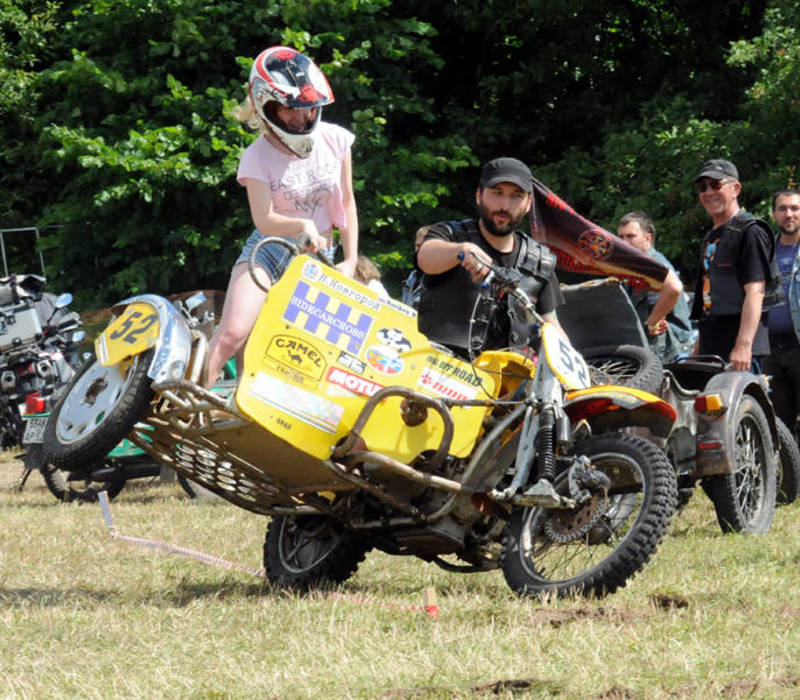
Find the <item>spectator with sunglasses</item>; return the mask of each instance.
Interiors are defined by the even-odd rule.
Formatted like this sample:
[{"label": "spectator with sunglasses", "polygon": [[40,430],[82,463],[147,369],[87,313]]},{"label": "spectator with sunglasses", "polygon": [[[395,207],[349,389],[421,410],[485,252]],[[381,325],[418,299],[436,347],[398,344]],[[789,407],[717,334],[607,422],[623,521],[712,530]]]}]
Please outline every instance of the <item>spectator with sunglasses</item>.
[{"label": "spectator with sunglasses", "polygon": [[765,294],[768,284],[773,282],[771,266],[774,255],[774,242],[769,225],[739,208],[738,197],[742,189],[737,168],[729,160],[713,159],[704,164],[695,182],[700,202],[712,220],[711,229],[705,234],[691,317],[698,321],[699,337],[696,349],[699,355],[717,355],[731,362],[733,369],[760,371],[760,358],[770,353],[766,313]]}]

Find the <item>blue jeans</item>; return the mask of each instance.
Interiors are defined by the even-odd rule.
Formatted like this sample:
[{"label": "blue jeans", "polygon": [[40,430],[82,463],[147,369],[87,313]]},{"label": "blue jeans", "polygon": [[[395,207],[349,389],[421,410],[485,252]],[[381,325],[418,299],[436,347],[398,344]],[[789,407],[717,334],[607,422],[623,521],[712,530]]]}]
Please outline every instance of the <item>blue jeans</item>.
[{"label": "blue jeans", "polygon": [[[292,256],[289,249],[277,243],[272,242],[261,246],[256,256],[255,264],[265,269],[274,284],[280,277],[289,265]],[[257,229],[247,239],[238,258],[234,264],[234,267],[240,263],[249,261],[250,256],[256,245],[264,237]],[[322,252],[332,265],[337,247],[335,245]],[[296,239],[285,237],[282,239],[296,245]]]}]

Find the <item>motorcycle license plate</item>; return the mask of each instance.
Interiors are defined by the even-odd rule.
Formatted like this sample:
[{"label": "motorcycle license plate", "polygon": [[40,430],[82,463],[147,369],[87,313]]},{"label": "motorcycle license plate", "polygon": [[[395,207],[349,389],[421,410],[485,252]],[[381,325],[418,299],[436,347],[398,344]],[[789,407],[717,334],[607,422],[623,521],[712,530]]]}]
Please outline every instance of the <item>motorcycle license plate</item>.
[{"label": "motorcycle license plate", "polygon": [[43,441],[44,434],[47,417],[39,417],[35,418],[26,419],[26,425],[22,441],[23,445],[34,444],[41,444]]},{"label": "motorcycle license plate", "polygon": [[145,351],[154,345],[159,335],[160,327],[158,314],[154,307],[146,303],[137,302],[128,306],[121,315],[117,318],[100,334],[95,342],[95,350],[99,364],[103,366],[113,366],[125,359]]}]

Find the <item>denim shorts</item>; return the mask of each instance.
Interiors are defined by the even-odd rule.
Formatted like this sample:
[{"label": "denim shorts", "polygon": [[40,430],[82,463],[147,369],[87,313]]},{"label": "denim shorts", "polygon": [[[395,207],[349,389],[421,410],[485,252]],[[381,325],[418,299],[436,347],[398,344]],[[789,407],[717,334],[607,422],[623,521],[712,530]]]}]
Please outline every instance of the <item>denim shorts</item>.
[{"label": "denim shorts", "polygon": [[[292,255],[289,249],[277,243],[270,242],[260,247],[255,259],[255,264],[265,269],[269,275],[273,283],[277,281],[289,265]],[[243,262],[247,263],[257,243],[265,237],[256,229],[250,236],[245,243],[239,256],[233,267]],[[331,265],[337,248],[335,244],[322,252]],[[287,237],[283,239],[296,245],[296,239]]]}]

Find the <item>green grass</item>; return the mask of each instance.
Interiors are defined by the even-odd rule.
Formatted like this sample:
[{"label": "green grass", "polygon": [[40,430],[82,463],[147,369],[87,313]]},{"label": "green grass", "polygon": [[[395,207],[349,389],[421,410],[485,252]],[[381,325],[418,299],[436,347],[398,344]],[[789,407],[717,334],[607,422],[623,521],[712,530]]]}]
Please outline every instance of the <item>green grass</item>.
[{"label": "green grass", "polygon": [[[12,489],[21,469],[7,456],[0,464],[0,698],[481,698],[794,698],[800,696],[800,505],[781,508],[770,533],[760,538],[720,534],[711,505],[700,491],[676,520],[655,558],[626,588],[603,600],[521,600],[509,592],[500,573],[458,575],[423,562],[372,553],[340,592],[372,601],[366,604],[321,593],[302,596],[275,591],[254,576],[213,567],[185,558],[156,552],[111,539],[98,506],[58,505],[35,473],[22,494]],[[266,519],[224,504],[190,502],[176,486],[132,482],[110,506],[121,534],[149,538],[203,551],[258,570]],[[423,604],[422,591],[432,585],[438,594],[439,620],[402,607]]]}]

